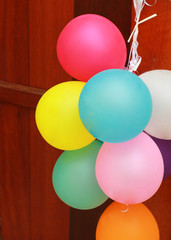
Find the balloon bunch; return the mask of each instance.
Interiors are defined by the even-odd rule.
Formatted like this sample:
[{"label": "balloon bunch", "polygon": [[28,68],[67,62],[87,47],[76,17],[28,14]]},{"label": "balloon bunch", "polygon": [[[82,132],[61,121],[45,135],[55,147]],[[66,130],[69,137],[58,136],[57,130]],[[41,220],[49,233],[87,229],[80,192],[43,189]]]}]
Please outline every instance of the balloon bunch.
[{"label": "balloon bunch", "polygon": [[[96,240],[125,239],[138,239],[155,240],[159,239],[159,233],[156,221],[148,209],[141,203],[153,196],[158,189],[163,179],[164,168],[162,156],[155,142],[143,131],[144,129],[153,136],[165,138],[171,137],[171,132],[168,124],[171,119],[167,111],[167,107],[171,102],[168,103],[168,96],[158,97],[161,93],[161,83],[165,80],[169,85],[169,71],[154,71],[146,73],[139,77],[131,72],[124,70],[126,58],[126,45],[122,35],[117,27],[109,20],[101,16],[93,14],[86,14],[78,17],[69,22],[60,34],[57,44],[57,56],[64,70],[77,80],[61,83],[48,90],[41,98],[36,109],[36,120],[37,126],[43,138],[51,145],[64,151],[55,164],[52,177],[54,189],[63,202],[74,208],[81,209],[92,209],[104,203],[108,197],[116,201],[109,206],[102,215],[97,226]],[[123,204],[130,204],[128,211],[123,211]],[[163,120],[162,116],[167,118],[167,123]]]}]

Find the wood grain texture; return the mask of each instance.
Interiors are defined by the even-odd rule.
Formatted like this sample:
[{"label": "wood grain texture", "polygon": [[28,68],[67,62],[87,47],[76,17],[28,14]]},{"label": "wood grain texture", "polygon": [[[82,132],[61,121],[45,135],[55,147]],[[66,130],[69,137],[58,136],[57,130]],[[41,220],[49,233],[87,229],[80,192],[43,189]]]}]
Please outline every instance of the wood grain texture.
[{"label": "wood grain texture", "polygon": [[[30,240],[30,176],[29,153],[29,110],[23,107],[0,103],[0,130],[1,134],[0,141],[0,203],[0,211],[2,226],[2,239],[5,240],[24,240],[22,239]],[[28,34],[28,0],[1,0],[0,3],[0,79],[1,79],[10,83],[27,84],[29,83],[29,68],[28,47],[29,43]],[[8,94],[8,91],[1,93],[1,97]]]},{"label": "wood grain texture", "polygon": [[1,124],[0,132],[0,157],[1,155],[0,162],[0,211],[2,227],[2,239],[5,240],[30,240],[30,177],[29,154],[29,110],[18,106],[14,106],[0,103],[0,126]]},{"label": "wood grain texture", "polygon": [[30,25],[29,23],[30,37],[30,86],[34,87],[43,88],[47,89],[55,85],[60,82],[71,80],[71,78],[62,68],[59,63],[57,59],[56,51],[56,47],[57,39],[64,26],[73,18],[74,6],[74,0],[40,0],[30,0]]},{"label": "wood grain texture", "polygon": [[[30,157],[31,179],[31,238],[34,240],[55,240],[53,239],[69,240],[69,207],[60,201],[53,189],[52,182],[52,173],[53,167],[57,159],[61,152],[47,144],[42,138],[35,125],[34,111],[31,111],[30,120]],[[30,49],[30,86],[40,88],[47,89],[57,84],[71,79],[71,77],[64,72],[57,59],[56,52],[56,44],[58,36],[63,28],[73,17],[74,1],[72,0],[57,0],[59,1],[51,0],[48,1],[44,0],[30,0],[30,21],[29,25]]]},{"label": "wood grain texture", "polygon": [[29,71],[28,67],[29,61],[28,55],[29,51],[29,41],[28,37],[29,33],[28,30],[29,14],[28,10],[29,10],[28,6],[29,2],[28,0],[1,0],[0,3],[0,79],[10,82],[14,82],[20,84],[28,84],[28,75]]},{"label": "wood grain texture", "polygon": [[[138,38],[139,45],[138,50],[139,55],[142,56],[142,62],[138,70],[140,74],[147,71],[157,69],[166,69],[171,70],[171,43],[170,45],[171,39],[171,1],[167,0],[158,0],[156,4],[151,7],[145,6],[142,12],[141,19],[143,19],[155,13],[159,16],[144,23],[139,26],[139,30],[140,30]],[[132,23],[132,28],[134,25],[134,16],[133,14]],[[153,3],[155,1],[151,0],[149,2]]]},{"label": "wood grain texture", "polygon": [[[57,38],[64,25],[73,17],[73,1],[69,0],[59,1],[52,0],[48,1],[32,0],[28,1],[8,0],[1,0],[0,5],[0,73],[1,85],[0,89],[1,113],[0,123],[1,129],[1,147],[0,170],[1,186],[0,213],[2,220],[2,234],[3,240],[33,240],[54,239],[69,240],[69,208],[61,202],[54,192],[51,181],[51,176],[54,163],[61,152],[48,145],[42,138],[36,129],[34,117],[34,110],[29,109],[34,107],[43,90],[37,88],[46,89],[60,82],[71,79],[63,70],[59,65],[56,55],[56,44]],[[11,105],[5,102],[13,103]]]},{"label": "wood grain texture", "polygon": [[171,240],[171,176],[168,177],[168,178],[163,181],[161,186],[156,194],[151,198],[147,201],[146,200],[145,204],[153,214],[155,217],[159,227],[160,233],[160,240]]},{"label": "wood grain texture", "polygon": [[34,110],[31,110],[30,115],[30,162],[31,176],[30,180],[31,188],[31,240],[52,240],[56,239],[65,240],[69,240],[69,207],[60,200],[55,193],[52,184],[52,173],[54,165],[57,159],[62,152],[54,148],[47,144],[38,131],[35,122],[35,114]]},{"label": "wood grain texture", "polygon": [[14,83],[2,81],[0,81],[0,102],[5,102],[9,103],[26,107],[35,109],[40,98],[45,92],[45,90],[31,87]]}]

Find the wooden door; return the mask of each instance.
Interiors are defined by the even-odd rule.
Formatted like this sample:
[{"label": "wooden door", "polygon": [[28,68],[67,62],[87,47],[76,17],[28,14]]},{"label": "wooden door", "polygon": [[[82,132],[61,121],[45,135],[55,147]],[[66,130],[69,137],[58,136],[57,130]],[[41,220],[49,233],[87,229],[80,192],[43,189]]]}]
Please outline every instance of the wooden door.
[{"label": "wooden door", "polygon": [[[71,209],[59,200],[54,192],[51,181],[51,177],[53,166],[61,152],[48,145],[41,137],[36,127],[34,116],[36,104],[43,93],[49,88],[60,82],[71,80],[70,76],[65,73],[58,63],[56,56],[56,41],[60,32],[67,22],[75,16],[86,13],[97,13],[109,18],[119,27],[126,40],[130,34],[131,24],[131,10],[132,0],[74,0],[29,0],[0,0],[0,134],[0,212],[2,228],[2,240],[51,240],[55,239],[66,240],[93,240],[96,226],[99,216],[110,202],[109,201],[99,208],[88,211],[80,211]],[[160,20],[151,21],[141,26],[140,45],[139,50],[143,60],[140,72],[160,67],[170,69],[170,45],[168,39],[170,38],[171,28],[169,21],[170,17],[170,4],[168,0],[159,0],[154,8],[145,8],[143,18],[156,11],[160,16]],[[146,203],[149,208],[155,215],[159,223],[161,234],[161,240],[170,240],[171,236],[170,229],[170,190],[171,178],[167,178],[157,195]],[[156,21],[164,37],[159,39],[159,45],[165,44],[162,51],[157,46],[157,41],[150,45],[148,39],[153,37],[156,32]],[[146,47],[148,45],[152,49],[150,54]]]},{"label": "wooden door", "polygon": [[2,240],[33,240],[54,239],[69,240],[69,207],[59,200],[53,190],[51,178],[53,166],[61,152],[48,145],[41,137],[35,125],[35,107],[39,99],[45,90],[60,82],[66,81],[72,79],[62,69],[57,61],[55,48],[58,35],[67,22],[73,18],[74,8],[74,2],[71,0],[57,0],[59,1],[47,0],[38,1],[32,0],[1,0],[0,3],[0,108],[0,129],[1,133],[0,138],[1,155],[0,162],[0,177],[1,187],[0,212],[2,228]]}]

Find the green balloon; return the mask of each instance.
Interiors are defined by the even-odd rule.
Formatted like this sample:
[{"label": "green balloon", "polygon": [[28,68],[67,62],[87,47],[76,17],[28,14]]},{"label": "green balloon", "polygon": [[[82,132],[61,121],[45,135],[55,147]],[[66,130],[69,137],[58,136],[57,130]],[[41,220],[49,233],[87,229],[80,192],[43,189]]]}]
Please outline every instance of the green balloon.
[{"label": "green balloon", "polygon": [[70,151],[66,151],[61,154],[56,163],[54,167],[52,178],[53,184],[54,189],[56,193],[63,202],[72,207],[78,209],[92,209],[97,207],[106,201],[108,197],[103,193],[97,182],[95,174],[95,164],[98,153],[102,145],[102,142],[96,140],[85,147],[81,149]]}]

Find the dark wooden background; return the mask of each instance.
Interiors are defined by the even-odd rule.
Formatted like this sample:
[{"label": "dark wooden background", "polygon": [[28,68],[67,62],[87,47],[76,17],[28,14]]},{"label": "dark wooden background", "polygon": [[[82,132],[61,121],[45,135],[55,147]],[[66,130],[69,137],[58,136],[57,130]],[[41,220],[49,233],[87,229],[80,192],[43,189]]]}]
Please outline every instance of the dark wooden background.
[{"label": "dark wooden background", "polygon": [[[58,63],[56,56],[56,43],[58,35],[67,22],[75,16],[86,13],[95,13],[103,15],[113,21],[119,28],[127,41],[133,24],[132,0],[29,0],[0,0],[0,7],[0,213],[2,228],[2,240],[9,240],[87,240],[94,240],[96,225],[99,217],[110,201],[96,209],[88,211],[80,211],[70,208],[60,201],[53,191],[51,177],[53,166],[61,152],[51,147],[42,139],[35,126],[34,112],[38,100],[45,90],[61,82],[71,80],[70,76],[65,73]],[[146,17],[156,12],[159,17],[141,25],[139,39],[139,53],[144,58],[138,72],[162,68],[171,70],[171,47],[170,43],[171,35],[171,2],[167,0],[159,0],[154,7],[144,7],[142,18]],[[171,240],[171,208],[170,204],[171,198],[171,177],[168,177],[163,183],[157,194],[145,203],[153,213],[158,221],[161,234],[161,240]]]}]

